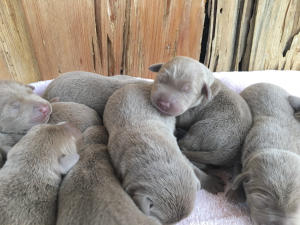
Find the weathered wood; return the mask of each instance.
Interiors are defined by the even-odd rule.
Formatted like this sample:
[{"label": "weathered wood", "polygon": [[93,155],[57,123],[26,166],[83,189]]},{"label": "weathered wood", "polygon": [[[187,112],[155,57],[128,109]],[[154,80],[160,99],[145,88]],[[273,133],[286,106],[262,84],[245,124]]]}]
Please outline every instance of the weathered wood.
[{"label": "weathered wood", "polygon": [[243,69],[251,71],[256,70],[265,70],[280,69],[284,67],[284,60],[283,58],[290,47],[293,39],[300,30],[300,2],[297,0],[267,0],[269,1],[259,0],[254,4],[256,4],[251,23],[251,27],[253,27],[253,33],[248,37],[251,41],[251,45],[248,45],[246,49],[246,56],[243,60]]},{"label": "weathered wood", "polygon": [[0,79],[11,79],[19,81],[25,83],[29,83],[37,81],[40,79],[40,74],[38,66],[33,49],[31,41],[30,35],[27,29],[27,25],[24,18],[25,18],[22,7],[20,1],[16,0],[1,0],[0,3],[0,69]]},{"label": "weathered wood", "polygon": [[125,20],[126,7],[127,3],[126,0],[109,0],[105,1],[101,0],[96,0],[95,3],[96,18],[97,28],[97,33],[99,42],[100,52],[101,65],[102,69],[102,74],[108,76],[120,74],[122,69],[122,60],[124,48],[123,43],[124,30]]},{"label": "weathered wood", "polygon": [[208,48],[209,52],[206,53],[207,57],[206,58],[205,63],[208,68],[213,71],[228,71],[232,70],[232,66],[234,59],[234,55],[235,43],[237,34],[236,33],[238,19],[241,1],[239,0],[220,0],[216,1],[212,0],[211,15],[211,19],[210,26],[212,26],[210,33],[210,39],[208,43]]},{"label": "weathered wood", "polygon": [[[286,57],[281,61],[284,61],[284,69],[287,70],[300,70],[300,31],[293,39],[291,46],[291,47],[287,52]],[[280,68],[278,69],[283,69],[281,68]]]},{"label": "weathered wood", "polygon": [[21,0],[27,20],[28,26],[33,42],[34,49],[40,70],[42,80],[54,79],[62,73],[70,71],[79,70],[101,73],[101,67],[99,50],[96,29],[94,0],[83,0],[35,1]]},{"label": "weathered wood", "polygon": [[247,37],[249,33],[250,25],[250,21],[252,14],[251,15],[253,8],[253,0],[241,0],[240,3],[240,10],[237,25],[236,39],[234,49],[234,57],[233,64],[231,69],[235,71],[239,71],[240,69],[240,64],[242,60],[242,58],[245,52],[246,47]]},{"label": "weathered wood", "polygon": [[177,55],[189,56],[199,61],[200,55],[204,18],[205,0],[179,0],[175,1],[167,0],[166,1],[156,0],[151,1],[145,0],[136,1],[134,0],[128,0],[127,7],[129,18],[126,18],[129,20],[127,29],[128,33],[128,37],[125,41],[126,49],[124,56],[124,60],[123,69],[124,73],[131,76],[147,78],[155,78],[156,74],[149,72],[148,67],[152,64],[161,62],[165,62]]}]

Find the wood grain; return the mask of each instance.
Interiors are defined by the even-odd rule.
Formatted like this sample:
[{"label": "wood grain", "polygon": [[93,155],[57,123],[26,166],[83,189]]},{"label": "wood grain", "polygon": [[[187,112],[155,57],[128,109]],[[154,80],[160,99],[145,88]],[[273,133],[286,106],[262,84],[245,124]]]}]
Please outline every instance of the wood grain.
[{"label": "wood grain", "polygon": [[155,63],[162,63],[167,61],[177,55],[189,56],[199,61],[200,55],[204,18],[205,0],[178,0],[174,1],[168,0],[164,1],[158,0],[149,1],[143,0],[138,1],[134,0],[127,0],[127,20],[129,20],[127,29],[129,33],[125,42],[126,47],[123,68],[124,73],[134,77],[155,78],[156,74],[149,72],[148,67]]},{"label": "wood grain", "polygon": [[57,1],[51,0],[37,0],[33,1],[29,0],[21,0],[25,13],[29,31],[32,37],[34,49],[41,74],[41,79],[46,80],[55,78],[61,74],[70,71],[81,70],[99,73],[101,72],[100,56],[96,31],[95,12],[94,0],[61,0]]},{"label": "wood grain", "polygon": [[27,29],[27,26],[21,3],[17,0],[1,0],[0,3],[0,69],[0,79],[11,79],[19,81],[27,84],[33,82],[40,80],[40,74],[38,66],[31,41],[30,35]]},{"label": "wood grain", "polygon": [[205,61],[205,65],[212,71],[229,71],[233,70],[233,63],[235,59],[236,52],[238,47],[236,46],[237,40],[239,36],[240,21],[241,14],[240,13],[241,3],[245,1],[241,0],[211,0],[210,5],[211,5],[210,10],[210,24],[209,39],[207,45],[207,49]]},{"label": "wood grain", "polygon": [[249,44],[246,49],[246,56],[243,60],[243,69],[251,71],[254,70],[266,70],[281,69],[285,67],[284,64],[287,51],[290,49],[293,38],[300,32],[300,2],[297,0],[271,0],[267,1],[259,0],[254,3],[256,4],[251,25],[253,32],[248,37],[251,41],[251,45]]},{"label": "wood grain", "polygon": [[126,20],[125,16],[127,3],[126,0],[106,0],[108,1],[100,0],[96,0],[95,3],[97,33],[99,42],[101,66],[102,68],[101,74],[108,76],[120,74],[122,69],[123,56],[124,48],[123,41],[125,29],[124,28]]}]

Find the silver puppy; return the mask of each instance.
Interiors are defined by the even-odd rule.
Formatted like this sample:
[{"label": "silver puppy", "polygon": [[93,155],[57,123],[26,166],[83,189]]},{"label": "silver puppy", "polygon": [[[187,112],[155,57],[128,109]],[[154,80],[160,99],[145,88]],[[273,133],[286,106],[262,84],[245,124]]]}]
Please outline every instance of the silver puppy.
[{"label": "silver puppy", "polygon": [[[0,154],[3,161],[6,159],[6,155],[9,150],[24,136],[29,129],[38,124],[43,124],[48,122],[52,109],[50,103],[37,95],[32,91],[35,88],[29,85],[25,85],[19,82],[11,80],[0,80]],[[0,168],[2,163],[0,161]]]},{"label": "silver puppy", "polygon": [[[80,151],[80,160],[70,171],[63,180],[59,193],[58,216],[57,225],[72,225],[81,224],[92,225],[101,224],[105,225],[114,224],[128,224],[132,225],[149,224],[159,224],[155,219],[145,215],[139,210],[132,200],[122,188],[120,182],[117,178],[111,163],[106,144],[108,140],[108,136],[104,126],[99,125],[90,127],[83,133],[85,138],[85,148]],[[98,139],[94,138],[98,135]],[[93,144],[92,140],[96,141]]]},{"label": "silver puppy", "polygon": [[253,126],[250,131],[245,140],[242,152],[242,162],[243,166],[241,174],[237,176],[233,183],[233,190],[243,185],[250,210],[251,221],[255,225],[267,224],[282,225],[300,225],[300,175],[300,125],[294,117],[294,111],[288,101],[289,94],[284,90],[276,85],[264,83],[260,83],[249,86],[240,94],[247,102],[251,109],[253,117]]},{"label": "silver puppy", "polygon": [[[147,215],[155,217],[164,224],[170,224],[178,222],[189,215],[194,207],[197,188],[199,188],[200,184],[193,170],[192,164],[183,156],[177,144],[176,139],[173,134],[175,129],[175,117],[161,115],[154,107],[150,100],[151,85],[137,84],[130,84],[115,92],[108,101],[104,112],[103,121],[108,130],[109,136],[108,148],[112,161],[113,165],[125,191],[131,196],[138,207]],[[217,179],[207,175],[200,170],[196,170],[201,182],[202,187],[206,185],[206,188],[211,191],[222,186]]]},{"label": "silver puppy", "polygon": [[45,90],[42,97],[48,100],[58,97],[62,102],[74,102],[84,104],[93,109],[96,110],[100,117],[102,118],[106,102],[111,95],[117,90],[121,88],[127,84],[134,83],[150,83],[147,81],[143,80],[124,75],[117,75],[110,77],[108,77],[93,73],[81,71],[75,71],[62,74],[49,84]]},{"label": "silver puppy", "polygon": [[240,157],[240,151],[242,142],[250,128],[252,123],[251,113],[249,107],[239,94],[230,89],[213,76],[212,72],[202,64],[197,61],[187,57],[178,56],[163,64],[156,64],[148,68],[152,71],[158,73],[151,91],[151,100],[154,106],[164,115],[177,116],[176,126],[188,132],[177,142],[179,146],[188,159],[194,162],[224,166],[232,166]]},{"label": "silver puppy", "polygon": [[68,123],[62,123],[57,125],[44,124],[35,126],[9,151],[7,160],[0,172],[0,224],[5,225],[22,224],[27,225],[56,224],[57,197],[62,175],[68,172],[71,167],[78,161],[78,157],[77,150],[83,146],[83,136],[81,132],[72,125]]}]

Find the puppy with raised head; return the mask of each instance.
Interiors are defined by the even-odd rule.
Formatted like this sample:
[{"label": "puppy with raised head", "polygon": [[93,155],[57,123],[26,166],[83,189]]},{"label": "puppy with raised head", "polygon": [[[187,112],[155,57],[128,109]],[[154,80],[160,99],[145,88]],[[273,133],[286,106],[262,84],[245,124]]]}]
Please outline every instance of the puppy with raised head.
[{"label": "puppy with raised head", "polygon": [[24,136],[29,129],[38,124],[43,124],[48,122],[52,109],[50,103],[33,92],[34,87],[29,85],[25,85],[19,82],[11,80],[0,80],[0,154],[2,155],[3,161],[6,159],[6,155],[9,150]]},{"label": "puppy with raised head", "polygon": [[210,164],[224,166],[232,166],[240,157],[240,151],[242,143],[251,126],[252,122],[251,113],[249,107],[242,97],[237,93],[230,89],[213,76],[212,72],[202,64],[195,60],[187,57],[178,56],[163,64],[156,64],[149,67],[150,70],[158,73],[153,85],[151,92],[151,100],[154,105],[162,115],[177,117],[176,126],[188,132],[178,141],[178,145],[188,159],[197,163]]},{"label": "puppy with raised head", "polygon": [[83,145],[83,136],[81,132],[71,124],[67,123],[61,123],[56,125],[48,124],[37,125],[30,129],[26,135],[9,151],[6,163],[0,171],[0,225],[24,224],[25,225],[56,224],[57,202],[57,197],[61,181],[62,174],[66,174],[78,160],[80,156],[76,153]]},{"label": "puppy with raised head", "polygon": [[151,82],[149,82],[141,79],[137,79],[129,76],[123,75],[117,75],[109,77],[104,76],[90,72],[78,71],[68,72],[61,75],[51,82],[47,87],[44,92],[42,97],[48,100],[57,97],[59,98],[61,102],[74,102],[84,104],[89,107],[97,111],[97,112],[102,119],[105,106],[108,99],[115,91],[128,84],[135,83],[143,83],[147,84]]},{"label": "puppy with raised head", "polygon": [[[254,225],[268,224],[283,225],[300,225],[300,219],[300,125],[294,117],[294,110],[288,102],[288,93],[280,87],[272,84],[262,83],[249,86],[241,92],[241,95],[250,106],[253,117],[253,126],[246,138],[242,151],[242,173],[235,178],[232,188],[236,190],[239,186],[243,186],[250,211],[251,220]],[[232,195],[232,199],[240,197]],[[239,196],[240,192],[235,193]]]},{"label": "puppy with raised head", "polygon": [[[141,212],[121,186],[120,182],[117,178],[111,163],[106,144],[108,140],[108,136],[104,126],[99,125],[90,127],[83,133],[85,140],[85,146],[80,153],[80,160],[70,171],[63,180],[59,193],[58,216],[57,225],[72,225],[81,224],[92,225],[101,224],[105,225],[114,224],[128,224],[132,225],[149,224],[160,224],[155,219],[145,215]],[[95,140],[94,137],[100,137]]]},{"label": "puppy with raised head", "polygon": [[212,177],[207,175],[201,171],[197,170],[197,176],[192,165],[181,152],[178,146],[174,135],[175,125],[175,117],[167,117],[160,114],[151,103],[150,99],[151,85],[137,84],[130,84],[115,92],[109,99],[106,105],[103,118],[103,122],[108,131],[109,135],[108,149],[113,165],[125,191],[130,195],[136,204],[144,214],[155,217],[163,224],[172,224],[177,222],[188,216],[193,209],[195,202],[197,188],[201,186],[197,177],[199,175],[202,187],[212,192],[223,189],[223,185],[218,178]]},{"label": "puppy with raised head", "polygon": [[96,111],[83,104],[76,103],[72,102],[52,102],[51,104],[52,108],[52,112],[49,119],[48,123],[53,124],[54,124],[65,121],[73,124],[78,129],[82,132],[83,132],[89,127],[96,125],[101,125],[103,124],[101,119]]}]

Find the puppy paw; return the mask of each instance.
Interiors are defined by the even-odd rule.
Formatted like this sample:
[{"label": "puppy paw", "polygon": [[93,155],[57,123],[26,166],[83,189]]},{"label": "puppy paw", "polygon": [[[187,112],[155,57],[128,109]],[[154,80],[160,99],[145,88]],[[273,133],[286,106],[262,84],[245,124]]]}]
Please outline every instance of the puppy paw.
[{"label": "puppy paw", "polygon": [[238,187],[236,190],[230,189],[226,192],[225,196],[227,200],[236,204],[245,202],[246,201],[246,197],[245,192],[243,188],[244,187]]},{"label": "puppy paw", "polygon": [[216,194],[220,192],[224,192],[224,188],[225,184],[224,183],[221,179],[221,178],[214,176],[210,175],[206,175],[208,176],[201,182],[201,188],[204,189],[213,194]]}]

